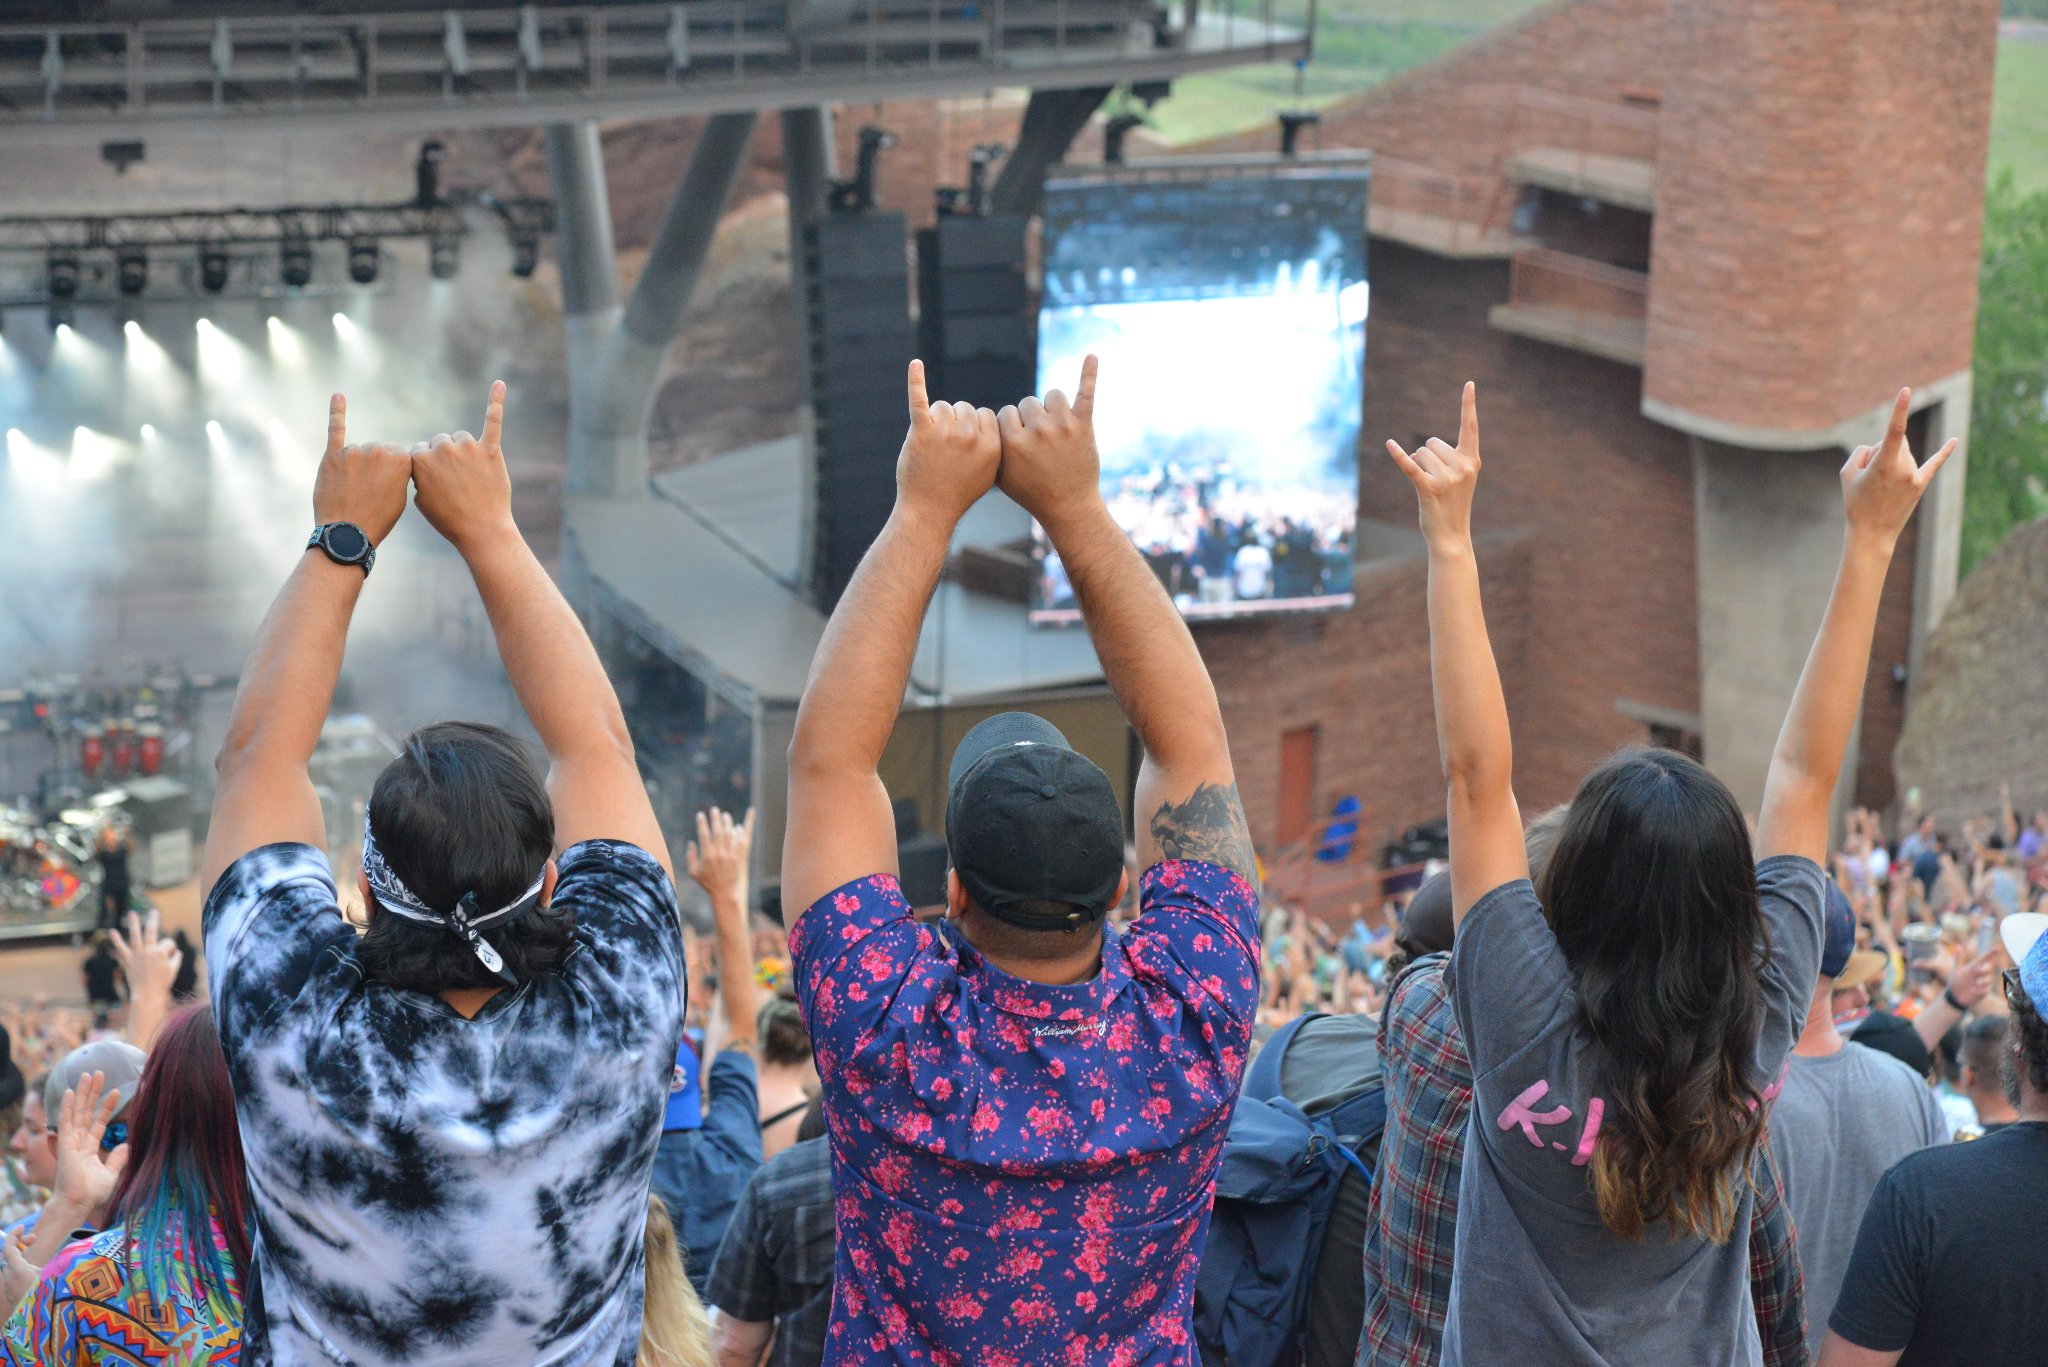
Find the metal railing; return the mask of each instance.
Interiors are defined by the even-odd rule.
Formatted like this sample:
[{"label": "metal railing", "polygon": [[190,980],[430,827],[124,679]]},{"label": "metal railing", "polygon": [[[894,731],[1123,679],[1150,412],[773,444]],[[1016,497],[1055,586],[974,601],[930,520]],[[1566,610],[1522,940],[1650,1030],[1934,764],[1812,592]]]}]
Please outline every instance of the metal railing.
[{"label": "metal railing", "polygon": [[1512,257],[1509,302],[1511,307],[1543,307],[1590,319],[1639,322],[1646,318],[1649,277],[1646,272],[1635,271],[1537,246],[1519,251]]},{"label": "metal railing", "polygon": [[305,114],[344,118],[379,111],[471,111],[468,123],[532,121],[536,109],[569,104],[600,113],[653,102],[672,110],[716,87],[725,108],[750,108],[747,87],[774,87],[759,107],[771,107],[793,87],[825,99],[885,93],[888,82],[954,80],[963,92],[997,84],[1059,84],[1058,73],[1108,65],[1123,79],[1151,79],[1195,69],[1306,56],[1315,0],[989,0],[692,0],[563,7],[536,5],[375,13],[0,26],[0,128]]}]

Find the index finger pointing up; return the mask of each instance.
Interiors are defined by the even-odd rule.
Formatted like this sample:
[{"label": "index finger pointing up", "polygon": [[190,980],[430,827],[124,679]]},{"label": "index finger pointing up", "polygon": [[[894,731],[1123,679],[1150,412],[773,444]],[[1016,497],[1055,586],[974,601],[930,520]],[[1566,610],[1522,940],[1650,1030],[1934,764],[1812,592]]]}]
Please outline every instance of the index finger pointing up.
[{"label": "index finger pointing up", "polygon": [[481,438],[483,445],[494,450],[500,445],[506,387],[503,381],[496,381],[491,388]]},{"label": "index finger pointing up", "polygon": [[1099,363],[1097,355],[1090,353],[1083,361],[1079,383],[1072,406],[1076,415],[1085,419],[1091,415]]},{"label": "index finger pointing up", "polygon": [[1912,392],[1909,387],[1900,391],[1894,406],[1889,426],[1880,451],[1880,459],[1889,460],[1903,448],[1906,438],[1906,431],[1910,415]]},{"label": "index finger pointing up", "polygon": [[336,454],[345,446],[346,402],[343,393],[336,392],[331,396],[327,440],[327,450],[329,454]]},{"label": "index finger pointing up", "polygon": [[914,423],[923,423],[930,419],[930,405],[926,384],[925,369],[922,360],[912,360],[908,375],[908,389],[910,414]]},{"label": "index finger pointing up", "polygon": [[1476,383],[1469,381],[1463,389],[1459,449],[1470,455],[1477,455],[1479,443],[1479,425],[1476,398]]}]

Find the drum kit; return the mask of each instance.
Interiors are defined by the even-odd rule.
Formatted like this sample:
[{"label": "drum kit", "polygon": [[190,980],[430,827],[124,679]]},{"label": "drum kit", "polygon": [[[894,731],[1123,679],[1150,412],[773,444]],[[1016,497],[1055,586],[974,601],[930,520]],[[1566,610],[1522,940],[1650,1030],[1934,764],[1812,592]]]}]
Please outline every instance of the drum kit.
[{"label": "drum kit", "polygon": [[28,810],[0,804],[0,934],[33,926],[51,932],[83,928],[96,920],[94,900],[99,877],[95,855],[105,831],[124,831],[125,821],[119,808],[123,795],[116,791],[101,794],[85,805],[62,811],[41,822]]}]

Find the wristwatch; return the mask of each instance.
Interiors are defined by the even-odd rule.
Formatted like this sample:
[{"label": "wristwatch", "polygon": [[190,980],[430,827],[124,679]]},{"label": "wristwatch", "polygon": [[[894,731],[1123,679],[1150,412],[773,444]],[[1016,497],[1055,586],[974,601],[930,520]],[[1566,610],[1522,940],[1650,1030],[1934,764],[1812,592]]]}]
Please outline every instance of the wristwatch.
[{"label": "wristwatch", "polygon": [[374,564],[376,554],[375,547],[362,529],[352,522],[338,521],[317,526],[306,543],[307,550],[317,546],[332,560],[338,564],[359,566],[367,577]]}]

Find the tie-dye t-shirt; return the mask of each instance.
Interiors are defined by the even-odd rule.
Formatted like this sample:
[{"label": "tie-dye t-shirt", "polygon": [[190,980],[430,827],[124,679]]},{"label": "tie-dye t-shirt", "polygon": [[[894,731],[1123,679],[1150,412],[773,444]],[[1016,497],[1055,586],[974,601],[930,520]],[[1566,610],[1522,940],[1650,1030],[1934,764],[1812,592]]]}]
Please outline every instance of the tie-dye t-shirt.
[{"label": "tie-dye t-shirt", "polygon": [[1154,866],[1142,879],[1142,917],[1124,932],[1106,931],[1099,975],[1078,985],[1048,985],[1016,978],[987,962],[951,928],[916,923],[895,879],[879,875],[846,885],[809,908],[791,934],[797,981],[823,1083],[838,1205],[835,1292],[826,1363],[902,1362],[942,1367],[1133,1367],[1192,1363],[1193,1288],[1213,1202],[1214,1182],[1249,1043],[1259,992],[1257,893],[1237,874],[1206,863],[1170,862]]},{"label": "tie-dye t-shirt", "polygon": [[631,845],[594,840],[561,855],[554,904],[574,909],[577,946],[561,969],[500,993],[470,1020],[436,997],[366,982],[323,852],[302,844],[269,845],[239,859],[218,882],[205,909],[205,943],[214,1006],[232,1077],[257,1223],[257,1266],[246,1325],[251,1360],[283,1367],[630,1367],[637,1357],[643,1297],[642,1239],[651,1171],[683,1021],[685,974],[674,886],[651,856]]}]

